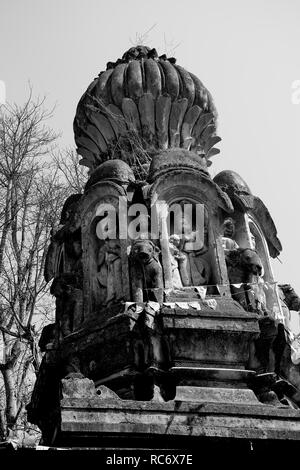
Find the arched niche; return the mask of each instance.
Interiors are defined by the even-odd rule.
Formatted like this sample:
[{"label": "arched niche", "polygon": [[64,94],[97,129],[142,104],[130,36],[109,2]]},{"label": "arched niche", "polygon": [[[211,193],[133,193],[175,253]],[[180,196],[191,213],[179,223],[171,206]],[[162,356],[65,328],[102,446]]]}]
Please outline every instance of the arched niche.
[{"label": "arched niche", "polygon": [[[107,266],[110,261],[115,261],[118,258],[117,262],[121,272],[119,281],[122,284],[123,298],[130,301],[129,278],[127,248],[128,242],[127,238],[119,238],[120,213],[121,201],[126,200],[126,194],[123,188],[119,185],[110,181],[102,181],[89,188],[82,201],[81,220],[82,240],[83,256],[82,254],[83,270],[83,286],[85,317],[97,315],[99,311],[105,309],[108,305],[108,299],[106,292],[108,291],[107,284],[104,279],[105,275],[105,269],[100,269],[104,262]],[[98,224],[106,217],[105,210],[110,207],[115,211],[116,223],[116,231],[115,236],[109,236],[107,240],[101,239],[97,233]],[[110,256],[111,247],[114,243],[119,245],[119,255],[112,260]],[[101,285],[102,287],[106,284],[105,289],[101,292]],[[124,233],[126,236],[127,230],[127,225]],[[118,282],[116,278],[113,282]],[[101,264],[98,259],[101,258]],[[101,277],[104,282],[101,283]],[[125,223],[127,224],[125,216]]]},{"label": "arched niche", "polygon": [[250,247],[257,251],[262,261],[263,269],[262,277],[265,284],[263,288],[266,298],[266,304],[267,308],[274,316],[278,321],[283,321],[284,317],[278,290],[275,280],[272,268],[270,255],[267,241],[259,224],[251,214],[246,214],[246,219],[250,235]]},{"label": "arched niche", "polygon": [[[209,291],[213,295],[218,295],[219,292],[215,285],[223,285],[222,294],[229,294],[228,280],[224,255],[221,244],[221,226],[220,222],[223,210],[229,214],[232,210],[232,206],[230,201],[226,194],[208,177],[202,173],[194,171],[181,169],[180,171],[173,170],[156,179],[150,190],[151,210],[152,218],[155,211],[160,229],[159,238],[161,249],[163,272],[164,270],[164,284],[166,289],[174,289],[174,277],[172,274],[172,265],[173,261],[170,249],[170,235],[172,235],[172,226],[170,234],[167,221],[169,210],[174,204],[179,205],[185,203],[189,203],[194,207],[198,205],[203,207],[206,220],[206,231],[208,250],[198,255],[210,266],[210,273],[209,278],[206,284],[199,285],[210,285]],[[192,283],[190,287],[199,287]]]}]

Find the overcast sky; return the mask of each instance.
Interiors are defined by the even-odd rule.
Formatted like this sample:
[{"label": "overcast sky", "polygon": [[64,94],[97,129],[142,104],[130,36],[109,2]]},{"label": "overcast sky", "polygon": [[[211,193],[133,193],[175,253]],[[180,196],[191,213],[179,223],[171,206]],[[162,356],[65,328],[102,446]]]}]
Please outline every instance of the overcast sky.
[{"label": "overcast sky", "polygon": [[261,198],[268,208],[276,225],[283,248],[281,257],[282,265],[277,261],[273,264],[277,281],[291,283],[300,296],[299,256],[300,126],[300,104],[292,104],[292,84],[300,78],[300,0],[204,0],[139,0],[0,0],[0,79],[6,83],[7,101],[24,102],[28,89],[28,79],[33,84],[35,94],[47,94],[49,107],[56,103],[56,113],[50,125],[62,132],[61,146],[74,146],[72,124],[77,102],[93,78],[106,67],[106,62],[116,60],[142,36],[146,45],[177,58],[177,63],[198,76],[212,93],[219,113],[219,134],[222,138],[220,155],[215,157],[211,170],[212,177],[223,169],[234,169],[246,180],[253,193]]}]

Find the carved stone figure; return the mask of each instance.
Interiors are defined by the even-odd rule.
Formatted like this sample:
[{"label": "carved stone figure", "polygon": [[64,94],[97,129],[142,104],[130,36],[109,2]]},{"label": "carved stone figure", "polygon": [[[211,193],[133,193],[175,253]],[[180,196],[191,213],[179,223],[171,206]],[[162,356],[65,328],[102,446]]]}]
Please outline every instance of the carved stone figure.
[{"label": "carved stone figure", "polygon": [[191,221],[184,217],[182,223],[182,235],[180,235],[180,244],[177,245],[180,252],[180,257],[178,260],[178,264],[181,280],[183,286],[199,286],[208,284],[211,274],[211,268],[209,262],[202,256],[208,251],[207,232],[207,227],[204,227],[204,234],[203,238],[200,237],[198,232],[192,229]]},{"label": "carved stone figure", "polygon": [[239,248],[234,250],[230,250],[225,254],[229,281],[231,285],[231,289],[232,297],[240,303],[245,310],[255,310],[255,305],[250,295],[250,286],[246,284],[253,282],[253,276],[259,276],[262,271],[262,263],[256,251],[249,248],[243,249]]},{"label": "carved stone figure", "polygon": [[83,320],[82,297],[82,289],[81,280],[76,274],[66,273],[56,278],[55,278],[51,286],[50,293],[56,297],[56,321],[58,325],[60,335],[63,337],[67,336],[79,327]]},{"label": "carved stone figure", "polygon": [[[65,266],[59,256],[63,243],[64,243],[67,249],[70,248],[73,257],[73,251],[71,246],[74,235],[72,228],[73,223],[75,223],[76,216],[76,212],[82,196],[81,194],[74,194],[69,196],[65,202],[61,214],[59,223],[51,229],[51,242],[47,251],[45,263],[44,274],[46,282],[48,282],[64,270]],[[75,253],[75,259],[77,256]],[[81,250],[80,255],[81,257]]]},{"label": "carved stone figure", "polygon": [[170,236],[169,241],[169,247],[171,263],[172,279],[174,288],[180,288],[188,283],[188,278],[185,279],[184,274],[184,270],[182,267],[186,262],[186,256],[180,249],[181,243],[181,239],[179,235],[174,234]]},{"label": "carved stone figure", "polygon": [[[184,272],[191,276],[187,285],[198,286],[204,285],[208,285],[211,273],[211,269],[209,263],[201,256],[204,254],[203,250],[199,251],[185,251],[188,249],[183,249],[187,254],[186,260],[188,261],[189,269],[185,269]],[[181,262],[181,266],[185,265]],[[183,269],[180,270],[183,271]]]},{"label": "carved stone figure", "polygon": [[133,301],[140,302],[152,300],[161,303],[163,300],[163,285],[162,268],[158,256],[160,250],[152,241],[144,239],[139,239],[134,241],[133,241],[130,254],[131,276]]},{"label": "carved stone figure", "polygon": [[233,219],[229,217],[224,220],[223,226],[223,230],[222,245],[224,249],[225,255],[228,251],[232,250],[235,250],[239,248],[239,246],[235,240],[234,241],[235,229],[235,223]]},{"label": "carved stone figure", "polygon": [[66,242],[65,241],[66,252],[68,259],[69,271],[75,274],[78,278],[78,280],[83,278],[82,254],[81,238],[81,234],[70,235]]},{"label": "carved stone figure", "polygon": [[253,279],[252,292],[253,292],[256,311],[263,313],[267,313],[267,301],[265,289],[266,291],[266,289],[264,280],[262,276],[254,276]]},{"label": "carved stone figure", "polygon": [[98,268],[98,272],[96,276],[101,290],[105,290],[105,298],[103,304],[108,305],[113,302],[121,300],[123,296],[122,275],[121,250],[119,241],[117,240],[107,239],[99,249],[97,262]]}]

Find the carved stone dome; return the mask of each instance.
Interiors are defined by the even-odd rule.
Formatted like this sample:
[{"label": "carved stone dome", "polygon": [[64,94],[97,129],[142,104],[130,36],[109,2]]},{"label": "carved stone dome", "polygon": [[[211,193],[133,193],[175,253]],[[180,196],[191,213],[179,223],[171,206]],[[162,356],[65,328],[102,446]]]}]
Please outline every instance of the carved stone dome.
[{"label": "carved stone dome", "polygon": [[252,193],[248,185],[247,184],[239,174],[234,171],[230,170],[224,170],[219,173],[214,177],[213,181],[224,190],[229,189],[235,190],[242,191],[251,195]]},{"label": "carved stone dome", "polygon": [[220,151],[212,147],[221,140],[216,134],[216,125],[217,113],[210,93],[197,77],[176,64],[176,59],[163,56],[158,57],[156,50],[143,46],[138,46],[128,50],[121,59],[107,64],[107,68],[90,85],[79,102],[74,121],[74,131],[78,152],[82,157],[81,164],[93,169],[107,159],[120,158],[134,166],[133,154],[137,153],[142,165],[151,161],[152,156],[158,149],[162,150],[179,147],[196,152],[208,160]]},{"label": "carved stone dome", "polygon": [[85,188],[86,189],[95,184],[99,181],[104,180],[112,180],[122,184],[123,183],[128,184],[135,181],[135,178],[133,172],[126,162],[118,159],[113,159],[115,160],[110,160],[103,163],[99,166],[92,172],[88,181]]}]

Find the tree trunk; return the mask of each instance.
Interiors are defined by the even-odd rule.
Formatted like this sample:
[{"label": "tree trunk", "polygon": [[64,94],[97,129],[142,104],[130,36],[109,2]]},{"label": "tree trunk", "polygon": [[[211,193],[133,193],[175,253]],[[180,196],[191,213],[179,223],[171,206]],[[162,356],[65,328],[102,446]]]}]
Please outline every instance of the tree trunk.
[{"label": "tree trunk", "polygon": [[4,441],[6,439],[7,435],[7,431],[5,415],[5,411],[2,409],[0,409],[0,441]]},{"label": "tree trunk", "polygon": [[14,372],[13,368],[8,367],[3,369],[2,373],[4,381],[6,396],[6,417],[7,427],[12,427],[15,423],[17,412],[17,403],[16,390],[16,386],[14,378]]}]

